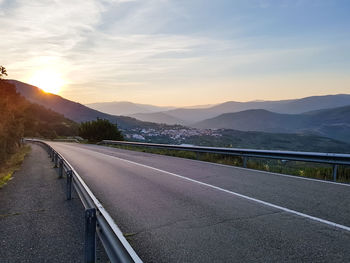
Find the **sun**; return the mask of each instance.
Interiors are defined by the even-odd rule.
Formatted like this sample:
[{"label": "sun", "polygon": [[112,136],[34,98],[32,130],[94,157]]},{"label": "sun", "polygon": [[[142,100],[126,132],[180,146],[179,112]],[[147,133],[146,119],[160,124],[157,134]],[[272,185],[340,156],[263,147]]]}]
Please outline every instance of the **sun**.
[{"label": "sun", "polygon": [[33,85],[36,86],[45,92],[48,93],[58,94],[64,84],[64,81],[60,74],[52,70],[39,70],[41,71],[36,71],[32,76],[28,82]]}]

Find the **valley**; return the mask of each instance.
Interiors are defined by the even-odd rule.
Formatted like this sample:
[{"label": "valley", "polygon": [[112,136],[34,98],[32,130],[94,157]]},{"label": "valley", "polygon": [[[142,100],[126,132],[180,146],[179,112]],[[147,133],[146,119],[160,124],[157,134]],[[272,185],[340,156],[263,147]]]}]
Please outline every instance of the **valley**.
[{"label": "valley", "polygon": [[[44,93],[36,87],[19,81],[9,80],[10,83],[15,84],[18,92],[30,101],[55,111],[76,122],[89,121],[97,118],[106,119],[118,125],[127,140],[160,143],[201,145],[205,146],[283,150],[331,152],[339,152],[346,153],[350,150],[350,95],[345,94],[310,97],[296,100],[240,102],[228,102],[216,105],[211,105],[195,108],[191,107],[187,108],[161,107],[151,105],[122,102],[92,104],[105,109],[109,107],[108,114],[53,94]],[[111,112],[120,113],[120,115],[112,115]],[[121,116],[122,112],[131,116]],[[137,113],[140,109],[144,112]]]}]

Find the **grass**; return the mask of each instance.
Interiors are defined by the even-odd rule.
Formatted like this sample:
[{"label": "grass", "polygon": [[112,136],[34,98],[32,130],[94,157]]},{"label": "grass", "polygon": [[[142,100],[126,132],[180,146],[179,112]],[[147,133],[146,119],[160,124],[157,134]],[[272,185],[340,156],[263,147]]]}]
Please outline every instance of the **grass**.
[{"label": "grass", "polygon": [[30,146],[26,145],[24,146],[23,146],[15,153],[4,163],[3,167],[0,167],[0,188],[2,188],[8,181],[12,179],[13,174],[20,169],[22,163],[25,157],[31,150]]},{"label": "grass", "polygon": [[[291,161],[284,162],[280,160],[275,160],[259,158],[249,158],[247,164],[247,168],[264,171],[298,176],[332,181],[332,165],[313,163],[309,162]],[[117,148],[142,152],[171,156],[190,159],[195,159],[203,161],[242,167],[243,165],[243,159],[240,157],[217,154],[202,153],[198,153],[187,151],[172,150],[151,148],[139,146],[109,145],[109,146]],[[337,182],[350,183],[350,166],[338,166]]]}]

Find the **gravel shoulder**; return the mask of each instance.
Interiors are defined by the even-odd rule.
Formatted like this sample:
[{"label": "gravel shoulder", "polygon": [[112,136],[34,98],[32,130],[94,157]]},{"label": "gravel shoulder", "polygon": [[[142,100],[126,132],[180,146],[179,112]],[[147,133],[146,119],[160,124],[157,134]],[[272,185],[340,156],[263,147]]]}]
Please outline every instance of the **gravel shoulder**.
[{"label": "gravel shoulder", "polygon": [[[21,170],[15,173],[12,180],[4,187],[0,191],[0,262],[4,263],[9,262],[83,262],[84,250],[84,209],[76,193],[73,193],[73,198],[70,202],[65,199],[65,179],[58,179],[57,170],[53,169],[53,165],[50,161],[46,152],[39,146],[31,144],[32,151],[28,155],[23,162]],[[104,254],[101,260],[105,262]]]}]

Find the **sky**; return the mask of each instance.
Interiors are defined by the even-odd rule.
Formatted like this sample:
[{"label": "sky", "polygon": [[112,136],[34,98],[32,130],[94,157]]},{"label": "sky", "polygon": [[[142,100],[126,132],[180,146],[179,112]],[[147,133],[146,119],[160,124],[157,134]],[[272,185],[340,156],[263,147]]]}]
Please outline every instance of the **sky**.
[{"label": "sky", "polygon": [[68,99],[84,103],[115,101],[128,101],[158,105],[184,106],[219,103],[227,101],[276,100],[328,94],[350,93],[350,1],[345,0],[138,0],[0,0],[0,64],[6,67],[10,78],[37,85],[50,86],[51,90]]}]

